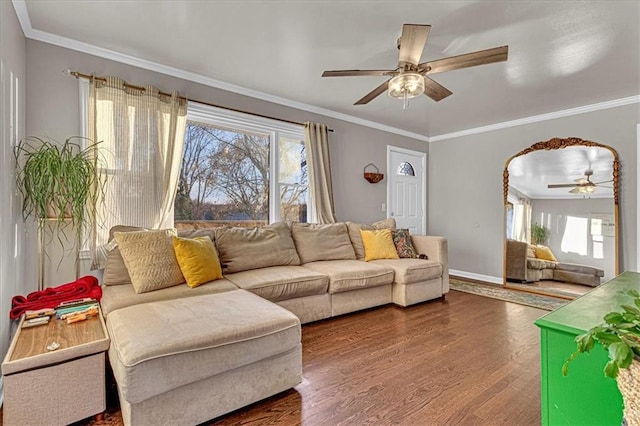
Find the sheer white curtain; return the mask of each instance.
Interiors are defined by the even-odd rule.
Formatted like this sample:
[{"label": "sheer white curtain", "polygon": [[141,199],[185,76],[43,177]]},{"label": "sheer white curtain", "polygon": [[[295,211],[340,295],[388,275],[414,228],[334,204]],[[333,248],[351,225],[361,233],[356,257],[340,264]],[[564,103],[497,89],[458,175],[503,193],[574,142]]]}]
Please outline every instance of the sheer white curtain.
[{"label": "sheer white curtain", "polygon": [[88,132],[92,140],[100,141],[99,148],[105,164],[104,168],[107,178],[104,202],[98,212],[97,227],[92,234],[91,248],[94,267],[102,266],[103,257],[96,251],[107,242],[109,229],[116,224],[156,228],[173,227],[173,207],[181,165],[186,121],[187,103],[175,92],[170,96],[160,94],[157,88],[149,86],[142,90],[130,87],[123,80],[113,77],[106,77],[106,82],[96,79],[90,81],[89,94]]},{"label": "sheer white curtain", "polygon": [[330,161],[329,154],[328,131],[327,126],[323,124],[307,122],[305,125],[305,147],[309,180],[309,192],[312,203],[313,209],[310,216],[310,221],[320,223],[336,223],[334,208]]},{"label": "sheer white curtain", "polygon": [[514,240],[530,243],[531,239],[531,225],[532,207],[530,201],[523,199],[519,199],[517,203],[514,204],[514,209],[513,213],[514,217],[513,236]]}]

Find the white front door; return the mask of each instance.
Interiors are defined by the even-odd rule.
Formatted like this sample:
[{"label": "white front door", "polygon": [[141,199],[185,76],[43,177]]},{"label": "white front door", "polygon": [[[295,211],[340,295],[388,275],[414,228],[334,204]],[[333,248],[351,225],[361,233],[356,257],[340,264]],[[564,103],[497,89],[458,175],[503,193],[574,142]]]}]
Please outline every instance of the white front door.
[{"label": "white front door", "polygon": [[424,235],[426,231],[426,153],[404,149],[399,147],[387,146],[387,171],[388,175],[387,186],[387,216],[395,219],[397,228],[409,229],[411,234]]}]

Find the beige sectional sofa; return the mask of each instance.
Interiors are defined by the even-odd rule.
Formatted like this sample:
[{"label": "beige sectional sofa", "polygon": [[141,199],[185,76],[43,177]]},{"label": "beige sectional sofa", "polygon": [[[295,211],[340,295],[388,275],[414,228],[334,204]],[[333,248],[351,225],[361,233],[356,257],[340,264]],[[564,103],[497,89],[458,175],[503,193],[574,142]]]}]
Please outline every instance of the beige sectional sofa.
[{"label": "beige sectional sofa", "polygon": [[[301,324],[391,303],[404,306],[442,297],[449,291],[447,244],[446,238],[433,236],[410,236],[417,253],[426,255],[428,259],[407,258],[364,261],[365,253],[359,229],[395,228],[394,220],[385,220],[370,226],[347,222],[328,225],[279,223],[252,230],[228,227],[179,232],[184,237],[208,236],[215,244],[223,269],[224,278],[191,288],[184,284],[138,294],[128,280],[127,270],[117,247],[110,252],[104,273],[102,306],[112,343],[108,353],[117,384],[125,424],[198,424],[295,386],[301,381]],[[136,231],[140,228],[116,227],[111,233]]]}]

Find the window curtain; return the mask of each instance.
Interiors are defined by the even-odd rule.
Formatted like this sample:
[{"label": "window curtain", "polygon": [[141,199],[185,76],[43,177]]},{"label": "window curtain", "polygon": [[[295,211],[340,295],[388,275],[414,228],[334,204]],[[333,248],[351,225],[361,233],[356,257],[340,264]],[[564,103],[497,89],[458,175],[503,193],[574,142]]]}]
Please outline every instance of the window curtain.
[{"label": "window curtain", "polygon": [[514,203],[513,214],[514,218],[513,233],[513,238],[518,241],[530,243],[531,239],[531,225],[532,207],[530,201],[523,199],[519,199],[515,205]]},{"label": "window curtain", "polygon": [[171,95],[160,94],[157,88],[150,86],[143,89],[130,87],[122,80],[115,77],[105,77],[106,82],[101,79],[92,79],[89,86],[88,131],[90,139],[99,142],[103,170],[107,177],[104,200],[97,213],[96,227],[91,234],[91,249],[94,268],[103,267],[105,251],[100,249],[107,243],[109,229],[115,225],[126,225],[153,228],[173,227],[173,205],[176,193],[182,158],[186,122],[187,102],[175,92]]},{"label": "window curtain", "polygon": [[304,126],[305,128],[305,147],[309,180],[309,193],[312,201],[311,222],[322,223],[336,223],[334,208],[328,138],[328,130],[326,125],[317,123],[306,122]]}]

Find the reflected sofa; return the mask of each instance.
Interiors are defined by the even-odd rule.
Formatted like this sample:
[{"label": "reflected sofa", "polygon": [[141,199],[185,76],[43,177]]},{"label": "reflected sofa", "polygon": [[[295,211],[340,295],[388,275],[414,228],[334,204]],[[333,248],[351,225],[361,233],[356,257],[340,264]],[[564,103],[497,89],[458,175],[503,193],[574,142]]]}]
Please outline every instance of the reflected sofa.
[{"label": "reflected sofa", "polygon": [[506,280],[517,281],[524,283],[536,282],[542,280],[551,280],[584,285],[595,287],[601,284],[601,280],[604,275],[604,270],[592,266],[539,259],[535,257],[535,250],[533,246],[527,243],[513,240],[507,240],[506,245]]}]

